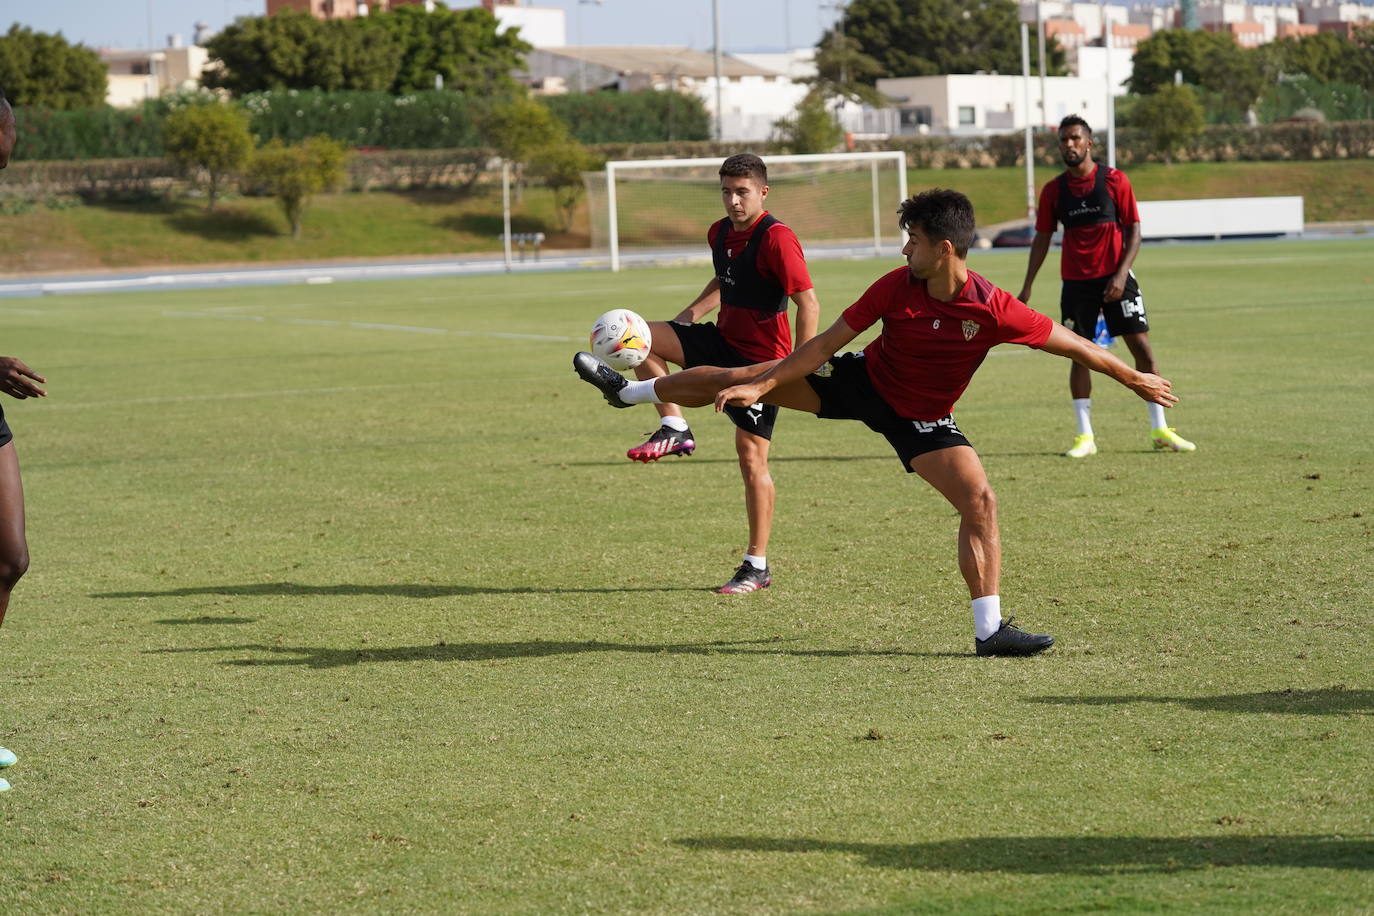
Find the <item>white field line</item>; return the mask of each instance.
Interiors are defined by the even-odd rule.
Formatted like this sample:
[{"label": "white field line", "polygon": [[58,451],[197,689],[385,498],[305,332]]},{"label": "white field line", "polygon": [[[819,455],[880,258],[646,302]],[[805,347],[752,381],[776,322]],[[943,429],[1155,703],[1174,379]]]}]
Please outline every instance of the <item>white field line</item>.
[{"label": "white field line", "polygon": [[263,322],[274,321],[282,323],[306,326],[331,327],[392,332],[536,341],[570,343],[580,339],[559,335],[549,335],[502,332],[492,332],[368,322],[361,322],[289,317],[285,318],[272,318],[268,316],[202,311],[185,311],[165,310],[161,313],[164,317]]},{"label": "white field line", "polygon": [[440,383],[395,383],[374,385],[279,389],[267,391],[239,392],[226,392],[209,394],[132,398],[98,402],[48,403],[44,405],[43,410],[73,410],[103,408],[117,408],[129,405],[155,405],[162,404],[271,398],[305,395],[350,393],[390,389],[409,389]]}]

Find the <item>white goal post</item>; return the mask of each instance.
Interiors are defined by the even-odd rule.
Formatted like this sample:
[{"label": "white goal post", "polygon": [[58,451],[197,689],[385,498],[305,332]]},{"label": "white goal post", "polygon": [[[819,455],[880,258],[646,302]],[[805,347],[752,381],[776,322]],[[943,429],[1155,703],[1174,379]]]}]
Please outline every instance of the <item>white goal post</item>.
[{"label": "white goal post", "polygon": [[[901,245],[905,240],[896,223],[897,208],[907,195],[905,153],[897,151],[830,154],[782,155],[763,157],[769,172],[770,195],[767,208],[795,231],[808,252],[828,244],[852,253],[859,249],[882,255],[884,241]],[[609,248],[611,271],[621,270],[623,246],[636,244],[672,247],[703,246],[707,225],[723,217],[719,196],[718,171],[723,159],[717,158],[609,161],[603,173],[585,173],[594,247]],[[626,239],[627,222],[641,227]]]}]

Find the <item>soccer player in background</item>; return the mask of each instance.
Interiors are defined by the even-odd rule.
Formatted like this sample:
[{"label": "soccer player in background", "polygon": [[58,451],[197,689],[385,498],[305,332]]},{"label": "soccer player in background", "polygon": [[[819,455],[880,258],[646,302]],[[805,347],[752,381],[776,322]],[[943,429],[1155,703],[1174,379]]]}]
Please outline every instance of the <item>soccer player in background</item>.
[{"label": "soccer player in background", "polygon": [[[1033,281],[1047,254],[1057,223],[1064,226],[1061,260],[1061,322],[1066,328],[1090,340],[1094,338],[1100,312],[1112,337],[1122,337],[1140,372],[1155,374],[1159,371],[1149,341],[1144,301],[1131,267],[1141,245],[1141,225],[1135,197],[1126,173],[1092,160],[1093,138],[1086,120],[1070,114],[1059,124],[1059,149],[1067,170],[1046,184],[1041,191],[1026,277],[1018,298],[1029,303]],[[1070,368],[1069,385],[1077,422],[1077,433],[1066,456],[1081,459],[1097,452],[1091,421],[1091,373],[1077,361]],[[1148,402],[1151,440],[1155,449],[1193,452],[1197,447],[1167,425],[1161,406]]]},{"label": "soccer player in background", "polygon": [[[670,322],[651,322],[651,354],[634,372],[641,381],[667,375],[667,362],[687,368],[700,365],[743,366],[782,358],[793,350],[787,310],[789,298],[796,306],[797,342],[804,342],[816,334],[820,308],[799,242],[794,232],[764,209],[769,192],[765,163],[753,154],[740,154],[726,158],[719,171],[721,196],[726,216],[708,229],[707,240],[713,255],[714,275],[699,295]],[[745,490],[749,542],[734,576],[716,591],[722,594],[742,594],[768,587],[772,580],[766,557],[775,503],[775,489],[767,461],[778,408],[763,404],[746,407],[731,406],[725,411],[736,427],[735,442]],[[628,450],[628,458],[647,463],[668,455],[691,455],[696,442],[678,404],[658,403],[661,425],[645,442]],[[700,321],[718,308],[718,323]]]},{"label": "soccer player in background", "polygon": [[[856,419],[888,439],[908,473],[918,473],[959,511],[958,563],[971,597],[976,655],[1033,655],[1053,645],[1053,637],[1025,632],[1000,615],[1000,541],[995,497],[977,454],[955,423],[951,410],[990,348],[1002,343],[1018,343],[1062,356],[1111,377],[1147,401],[1167,407],[1177,400],[1167,379],[1132,369],[1105,349],[1055,324],[967,268],[966,254],[975,237],[974,209],[966,196],[954,190],[929,190],[903,202],[899,221],[910,237],[902,252],[908,264],[879,278],[835,323],[782,360],[751,367],[689,369],[650,381],[630,382],[590,354],[575,355],[573,368],[615,407],[666,400],[690,406],[714,402],[717,408],[760,402],[810,412],[824,419]],[[860,353],[835,354],[859,334],[881,321],[881,334]]]},{"label": "soccer player in background", "polygon": [[[23,491],[18,461],[9,427],[0,408],[0,625],[4,619],[12,589],[27,570],[29,561],[25,529]],[[37,385],[46,381],[18,359],[0,356],[0,391],[18,399],[46,396],[46,392]],[[10,104],[0,89],[0,168],[6,168],[16,140],[16,124]],[[0,746],[0,768],[11,766],[17,761],[12,752]],[[11,787],[6,780],[0,778],[0,792]]]}]

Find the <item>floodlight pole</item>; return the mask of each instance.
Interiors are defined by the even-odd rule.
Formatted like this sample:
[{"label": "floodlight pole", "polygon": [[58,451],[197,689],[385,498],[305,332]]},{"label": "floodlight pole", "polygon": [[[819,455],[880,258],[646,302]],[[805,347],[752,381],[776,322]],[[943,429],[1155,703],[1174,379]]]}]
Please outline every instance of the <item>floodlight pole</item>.
[{"label": "floodlight pole", "polygon": [[1034,159],[1031,116],[1030,89],[1029,48],[1028,26],[1024,22],[1020,24],[1023,76],[1023,92],[1025,124],[1024,128],[1025,142],[1027,217],[1033,220],[1035,215],[1034,174]]},{"label": "floodlight pole", "polygon": [[713,56],[714,60],[715,95],[716,105],[716,122],[715,139],[718,143],[723,141],[723,112],[721,74],[721,45],[720,12],[719,0],[713,0],[712,6],[713,14],[714,48]]},{"label": "floodlight pole", "polygon": [[511,230],[512,226],[510,193],[511,179],[510,161],[503,159],[502,164],[503,225],[503,242],[504,264],[506,272],[512,272],[512,247]]},{"label": "floodlight pole", "polygon": [[1039,62],[1040,96],[1041,124],[1048,127],[1049,121],[1047,112],[1046,85],[1046,43],[1045,28],[1042,16],[1042,3],[1037,0],[1036,5]]},{"label": "floodlight pole", "polygon": [[1108,19],[1104,24],[1104,43],[1106,50],[1107,118],[1107,165],[1114,169],[1116,165],[1116,145],[1114,99],[1115,91],[1112,67],[1113,35],[1112,24]]}]

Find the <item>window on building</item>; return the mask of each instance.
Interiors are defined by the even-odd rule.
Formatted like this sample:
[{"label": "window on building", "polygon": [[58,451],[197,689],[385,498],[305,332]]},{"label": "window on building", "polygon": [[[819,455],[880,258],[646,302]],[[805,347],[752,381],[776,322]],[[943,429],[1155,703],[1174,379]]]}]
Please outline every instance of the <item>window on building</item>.
[{"label": "window on building", "polygon": [[932,126],[932,112],[929,106],[918,106],[916,107],[904,107],[899,109],[899,125],[905,130],[915,129],[921,126]]},{"label": "window on building", "polygon": [[958,106],[958,125],[961,127],[969,127],[974,126],[976,122],[974,106]]}]

